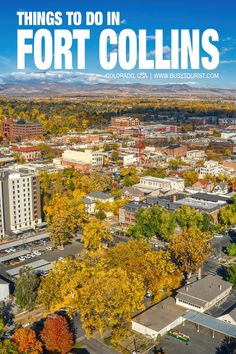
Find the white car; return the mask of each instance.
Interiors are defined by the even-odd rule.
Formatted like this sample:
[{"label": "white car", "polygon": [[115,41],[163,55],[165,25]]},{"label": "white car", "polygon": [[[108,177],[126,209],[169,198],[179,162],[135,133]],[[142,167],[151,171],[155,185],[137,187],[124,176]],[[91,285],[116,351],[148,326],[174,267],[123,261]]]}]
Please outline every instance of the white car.
[{"label": "white car", "polygon": [[215,234],[214,237],[217,238],[223,238],[225,236],[221,234]]},{"label": "white car", "polygon": [[49,251],[53,250],[54,249],[50,246],[48,246],[45,248]]},{"label": "white car", "polygon": [[26,259],[30,259],[31,258],[31,254],[27,254],[25,257]]},{"label": "white car", "polygon": [[25,259],[26,258],[22,256],[20,257],[19,258],[20,261],[24,261]]},{"label": "white car", "polygon": [[58,261],[62,261],[64,258],[65,257],[60,257],[59,256]]}]

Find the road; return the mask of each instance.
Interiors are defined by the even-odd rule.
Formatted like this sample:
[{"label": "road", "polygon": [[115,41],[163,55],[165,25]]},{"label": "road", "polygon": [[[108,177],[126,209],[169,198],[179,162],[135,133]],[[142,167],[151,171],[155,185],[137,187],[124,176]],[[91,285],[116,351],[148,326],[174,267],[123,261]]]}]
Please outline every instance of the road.
[{"label": "road", "polygon": [[81,354],[117,354],[118,352],[111,348],[107,346],[95,339],[82,339],[84,340],[80,341],[82,345],[82,348],[76,353]]}]

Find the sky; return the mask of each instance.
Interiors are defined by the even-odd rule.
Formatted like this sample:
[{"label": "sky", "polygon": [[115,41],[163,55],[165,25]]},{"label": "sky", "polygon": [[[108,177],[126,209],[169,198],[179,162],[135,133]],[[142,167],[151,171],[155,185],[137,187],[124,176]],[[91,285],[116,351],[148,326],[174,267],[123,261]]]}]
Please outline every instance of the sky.
[{"label": "sky", "polygon": [[[8,1],[2,0],[0,4],[0,83],[33,80],[49,80],[68,82],[82,82],[94,84],[100,82],[132,83],[136,82],[153,84],[184,83],[199,87],[217,87],[229,89],[236,89],[236,27],[235,22],[236,4],[235,0],[187,0],[171,0],[167,1],[159,0],[129,0],[82,0],[12,0]],[[170,29],[199,29],[201,32],[208,28],[214,28],[219,32],[219,41],[218,46],[220,54],[220,65],[212,72],[216,74],[214,78],[199,78],[193,77],[194,73],[205,73],[205,69],[193,70],[184,70],[185,73],[192,74],[185,78],[173,79],[169,77],[163,78],[150,76],[149,70],[140,70],[136,68],[130,71],[134,77],[119,77],[128,73],[117,66],[108,76],[109,72],[102,69],[99,62],[98,47],[100,33],[107,25],[85,27],[84,24],[76,28],[90,28],[92,37],[86,43],[86,68],[82,70],[64,71],[65,70],[56,71],[52,68],[45,72],[41,72],[35,68],[33,59],[27,59],[27,67],[23,72],[16,69],[17,45],[17,29],[22,28],[18,24],[17,11],[59,11],[63,13],[67,11],[80,11],[84,17],[86,11],[100,11],[104,13],[108,11],[120,11],[121,26],[111,27],[119,33],[122,29],[131,28],[136,32],[140,29],[146,29],[149,37],[147,44],[147,55],[149,59],[153,57],[155,29],[163,29],[164,35],[165,56],[168,60],[170,53]],[[179,70],[158,70],[162,73],[184,73]],[[148,72],[148,77],[143,79],[136,75],[141,72]],[[63,23],[61,27],[67,29],[67,25]],[[54,27],[45,27],[53,31]],[[158,73],[155,69],[151,74]],[[115,52],[117,47],[111,48]],[[35,31],[40,27],[34,27]]]}]

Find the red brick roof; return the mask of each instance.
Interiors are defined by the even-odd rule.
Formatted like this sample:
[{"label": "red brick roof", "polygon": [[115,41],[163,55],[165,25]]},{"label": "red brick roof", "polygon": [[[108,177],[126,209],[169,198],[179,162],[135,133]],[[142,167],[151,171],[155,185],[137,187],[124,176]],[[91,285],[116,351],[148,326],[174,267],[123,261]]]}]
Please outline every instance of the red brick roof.
[{"label": "red brick roof", "polygon": [[40,151],[40,148],[37,146],[12,146],[11,149],[12,151],[27,152],[31,152]]}]

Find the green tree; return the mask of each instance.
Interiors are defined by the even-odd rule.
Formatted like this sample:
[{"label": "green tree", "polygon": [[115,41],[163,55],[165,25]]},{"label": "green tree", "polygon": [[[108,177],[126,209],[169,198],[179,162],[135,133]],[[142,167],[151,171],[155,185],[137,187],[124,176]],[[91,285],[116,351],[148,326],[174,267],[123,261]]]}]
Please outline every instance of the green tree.
[{"label": "green tree", "polygon": [[31,310],[35,307],[37,294],[37,290],[39,285],[39,279],[31,267],[27,266],[24,267],[19,270],[19,276],[16,281],[15,286],[15,292],[16,304],[21,308],[23,308],[27,310]]},{"label": "green tree", "polygon": [[234,243],[230,243],[227,247],[227,254],[230,256],[236,256],[236,244]]},{"label": "green tree", "polygon": [[143,237],[150,238],[154,236],[159,237],[157,238],[168,240],[169,236],[173,234],[176,226],[175,217],[173,213],[168,212],[165,208],[158,206],[152,206],[154,207],[139,210],[136,217],[136,224],[129,227],[127,234],[132,237],[137,238]]},{"label": "green tree", "polygon": [[194,227],[198,227],[200,230],[205,231],[211,231],[213,226],[211,216],[204,212],[202,213],[194,209],[187,206],[180,206],[182,207],[175,211],[175,214],[176,220],[180,227],[185,228]]},{"label": "green tree", "polygon": [[232,265],[232,266],[228,268],[227,277],[228,281],[233,284],[233,287],[236,288],[236,264]]}]

